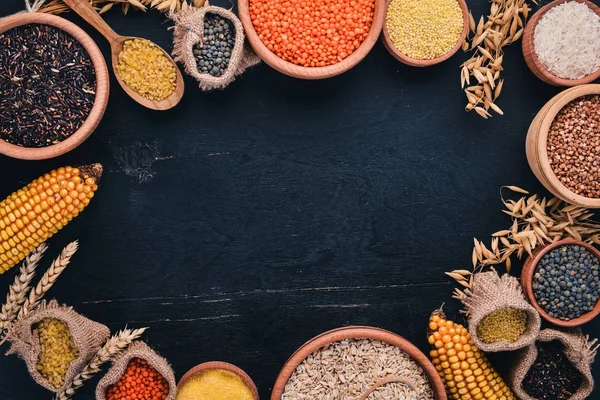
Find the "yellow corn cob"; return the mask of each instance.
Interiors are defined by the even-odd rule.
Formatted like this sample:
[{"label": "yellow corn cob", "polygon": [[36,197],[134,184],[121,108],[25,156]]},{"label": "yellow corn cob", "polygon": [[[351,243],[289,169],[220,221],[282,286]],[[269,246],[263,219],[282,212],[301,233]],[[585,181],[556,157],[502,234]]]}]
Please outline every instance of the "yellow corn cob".
[{"label": "yellow corn cob", "polygon": [[467,329],[463,326],[448,320],[440,308],[433,312],[430,318],[428,330],[428,340],[432,347],[430,357],[444,384],[451,399],[458,400],[477,400],[481,399],[496,400],[516,400],[515,396],[487,360],[482,351],[475,346]]},{"label": "yellow corn cob", "polygon": [[102,174],[102,167],[99,163],[75,168],[69,166],[57,169],[35,180],[25,187],[14,193],[0,203],[0,274],[4,273],[18,263],[35,248],[48,239],[75,217],[88,205],[98,187],[97,184]]}]

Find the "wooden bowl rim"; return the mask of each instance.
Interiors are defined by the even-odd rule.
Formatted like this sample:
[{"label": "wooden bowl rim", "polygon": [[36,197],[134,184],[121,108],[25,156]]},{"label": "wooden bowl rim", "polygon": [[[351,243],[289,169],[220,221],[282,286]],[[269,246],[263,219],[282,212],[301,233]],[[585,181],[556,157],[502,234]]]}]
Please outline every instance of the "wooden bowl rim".
[{"label": "wooden bowl rim", "polygon": [[422,67],[426,67],[435,65],[445,61],[457,53],[466,39],[469,31],[469,10],[465,0],[457,0],[462,11],[463,15],[463,29],[457,42],[452,49],[443,55],[429,60],[421,60],[412,58],[399,51],[392,41],[387,28],[387,16],[389,5],[391,4],[391,0],[387,0],[386,4],[384,25],[382,29],[383,42],[385,47],[391,55],[399,61],[409,66]]},{"label": "wooden bowl rim", "polygon": [[[530,19],[527,23],[523,34],[522,45],[522,49],[527,65],[534,74],[543,81],[555,86],[562,86],[566,87],[584,85],[594,81],[600,77],[600,68],[591,74],[579,79],[571,79],[559,78],[547,70],[540,61],[535,51],[534,39],[535,29],[537,25],[545,13],[555,6],[568,2],[574,1],[585,4],[593,11],[600,16],[600,7],[588,0],[555,0],[539,9]],[[528,58],[527,54],[531,55]]]},{"label": "wooden bowl rim", "polygon": [[521,274],[521,284],[530,302],[542,317],[552,324],[563,327],[576,327],[591,321],[600,313],[600,300],[597,301],[592,311],[584,314],[577,318],[566,321],[556,318],[551,317],[538,303],[533,292],[532,282],[534,273],[538,264],[542,257],[550,251],[558,247],[565,245],[578,245],[584,247],[600,260],[600,251],[592,245],[585,242],[572,239],[564,239],[550,244],[534,252],[533,256],[529,256],[523,266]]},{"label": "wooden bowl rim", "polygon": [[96,76],[96,93],[93,105],[88,116],[78,130],[63,141],[49,146],[37,148],[17,146],[0,139],[0,153],[15,158],[27,160],[42,160],[60,156],[74,149],[86,140],[98,126],[106,110],[110,89],[108,70],[105,60],[100,50],[94,41],[83,29],[71,22],[61,17],[43,13],[27,13],[23,12],[6,17],[0,19],[0,33],[23,25],[36,24],[49,25],[68,33],[83,46],[92,61]]},{"label": "wooden bowl rim", "polygon": [[259,396],[257,388],[254,382],[248,374],[240,368],[232,364],[221,361],[212,361],[199,364],[187,371],[179,381],[177,385],[178,390],[193,376],[201,372],[212,370],[225,370],[233,373],[240,377],[245,385],[250,389],[255,399],[258,400]]},{"label": "wooden bowl rim", "polygon": [[282,368],[277,378],[272,390],[271,400],[280,400],[286,385],[293,372],[300,363],[315,351],[331,343],[347,339],[369,339],[378,340],[390,344],[399,348],[405,352],[416,362],[423,368],[429,380],[436,400],[447,400],[447,396],[445,388],[437,371],[426,355],[422,352],[414,345],[406,339],[392,332],[379,328],[367,326],[348,326],[334,329],[324,332],[314,337],[304,344],[293,353]]},{"label": "wooden bowl rim", "polygon": [[260,39],[253,25],[249,11],[249,0],[238,0],[238,14],[243,26],[249,42],[259,57],[270,66],[282,73],[292,77],[303,79],[324,79],[333,77],[348,71],[355,66],[366,57],[377,41],[379,37],[384,24],[386,7],[385,0],[374,0],[375,4],[373,19],[368,35],[356,50],[345,59],[335,64],[323,67],[303,67],[284,60],[268,49]]},{"label": "wooden bowl rim", "polygon": [[561,198],[567,199],[568,202],[590,208],[600,208],[600,198],[596,199],[583,196],[577,194],[568,189],[556,176],[550,164],[546,146],[550,127],[556,116],[568,103],[578,98],[589,95],[600,95],[600,84],[588,84],[565,90],[560,95],[558,99],[554,98],[549,101],[551,102],[556,99],[552,105],[547,110],[541,121],[537,141],[538,166],[544,175],[549,178],[551,184],[558,192]]}]

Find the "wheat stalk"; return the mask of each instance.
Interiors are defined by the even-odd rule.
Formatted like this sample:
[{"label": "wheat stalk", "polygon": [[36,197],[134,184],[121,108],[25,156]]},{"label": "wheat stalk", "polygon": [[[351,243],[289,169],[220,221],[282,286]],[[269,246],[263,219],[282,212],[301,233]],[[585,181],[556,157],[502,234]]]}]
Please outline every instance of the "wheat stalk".
[{"label": "wheat stalk", "polygon": [[[191,6],[198,7],[204,6],[208,0],[88,0],[94,9],[102,15],[112,9],[116,5],[121,5],[122,11],[125,15],[132,8],[141,11],[146,11],[148,8],[157,10],[164,13],[169,12],[184,10]],[[60,14],[71,9],[61,0],[51,0],[39,11],[52,14]]]},{"label": "wheat stalk", "polygon": [[41,244],[28,255],[23,262],[18,275],[9,289],[6,300],[6,303],[2,305],[0,316],[0,334],[3,334],[8,328],[17,315],[22,305],[26,301],[32,279],[35,275],[35,271],[44,253],[48,248],[46,244]]},{"label": "wheat stalk", "polygon": [[21,318],[37,306],[44,296],[53,285],[64,270],[68,265],[72,257],[78,249],[78,240],[70,243],[63,249],[61,253],[42,277],[37,285],[29,294],[18,313],[18,318]]},{"label": "wheat stalk", "polygon": [[100,369],[104,364],[122,352],[132,343],[142,335],[148,328],[141,328],[134,330],[124,329],[113,336],[100,348],[92,359],[82,371],[82,372],[75,376],[70,385],[65,389],[57,394],[56,400],[67,400],[74,394],[76,390],[82,386],[85,381],[91,379]]}]

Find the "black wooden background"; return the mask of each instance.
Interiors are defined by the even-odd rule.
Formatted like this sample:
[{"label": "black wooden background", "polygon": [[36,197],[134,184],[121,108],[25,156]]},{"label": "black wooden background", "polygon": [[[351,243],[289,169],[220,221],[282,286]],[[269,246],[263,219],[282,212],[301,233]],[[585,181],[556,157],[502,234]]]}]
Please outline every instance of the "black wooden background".
[{"label": "black wooden background", "polygon": [[[303,81],[287,77],[263,64],[255,67],[222,92],[203,93],[190,78],[182,104],[167,113],[146,110],[128,98],[113,78],[109,105],[100,127],[81,147],[58,159],[36,162],[0,158],[1,198],[55,167],[100,162],[105,170],[100,189],[88,209],[50,240],[44,268],[70,240],[80,239],[80,250],[49,295],[117,331],[124,327],[150,327],[144,339],[171,362],[178,378],[194,365],[211,360],[224,360],[240,366],[254,378],[263,399],[267,399],[281,366],[302,343],[324,331],[348,324],[371,325],[393,330],[427,351],[425,331],[429,313],[445,302],[450,317],[460,319],[458,302],[451,299],[454,284],[443,272],[469,266],[473,236],[487,240],[490,234],[511,224],[501,211],[499,192],[501,185],[518,185],[540,194],[547,194],[528,168],[523,143],[531,120],[544,103],[560,90],[538,81],[525,66],[519,44],[507,48],[504,63],[506,83],[499,104],[506,114],[487,121],[463,110],[465,99],[459,85],[459,66],[467,57],[462,51],[444,64],[425,69],[409,68],[394,60],[378,42],[369,56],[353,70],[327,81]],[[171,46],[170,23],[156,11],[123,15],[114,9],[105,17],[118,33],[147,37],[169,50]],[[0,358],[0,400],[45,399],[52,395],[33,383],[20,359],[13,356]],[[110,51],[106,41],[72,13],[65,15],[91,34],[107,57]],[[2,0],[0,16],[23,10],[23,0]],[[488,1],[469,1],[476,17],[489,11]],[[75,398],[92,399],[96,380],[89,382]],[[584,332],[600,337],[600,319],[585,326]],[[0,287],[7,288],[17,270],[0,276]],[[497,363],[504,370],[506,356]],[[216,4],[229,7],[228,0]]]}]

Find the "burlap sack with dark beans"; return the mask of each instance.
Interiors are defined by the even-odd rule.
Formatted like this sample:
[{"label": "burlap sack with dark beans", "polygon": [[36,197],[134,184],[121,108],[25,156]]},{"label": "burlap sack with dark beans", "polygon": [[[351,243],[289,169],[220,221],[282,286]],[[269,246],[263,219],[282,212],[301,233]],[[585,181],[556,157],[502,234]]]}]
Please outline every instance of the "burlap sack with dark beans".
[{"label": "burlap sack with dark beans", "polygon": [[[536,310],[526,300],[520,284],[516,278],[506,274],[501,277],[494,271],[482,273],[477,273],[474,277],[471,289],[465,291],[467,296],[463,300],[468,316],[469,332],[475,344],[484,352],[491,352],[510,351],[526,347],[534,342],[540,331],[541,319]],[[484,317],[492,312],[508,308],[521,309],[527,314],[526,330],[515,342],[501,341],[490,343],[485,343],[477,336],[477,326]]]},{"label": "burlap sack with dark beans", "polygon": [[[15,354],[24,360],[31,376],[40,385],[53,392],[59,392],[68,386],[76,375],[81,372],[97,351],[110,337],[110,331],[108,327],[88,319],[74,311],[72,307],[62,306],[53,300],[48,303],[43,302],[32,311],[14,323],[9,330],[7,340],[12,344],[7,354]],[[41,349],[38,336],[35,328],[36,324],[45,319],[57,319],[67,324],[79,352],[79,357],[71,362],[67,371],[64,385],[58,388],[55,387],[37,371],[36,367]]]},{"label": "burlap sack with dark beans", "polygon": [[[200,88],[204,90],[223,89],[248,68],[260,62],[260,58],[256,55],[249,45],[245,43],[245,36],[242,24],[235,14],[221,7],[210,6],[200,8],[190,7],[186,10],[170,14],[170,18],[175,22],[173,56],[175,61],[184,63],[185,72],[195,78],[199,83]],[[194,45],[198,43],[202,44],[204,40],[204,20],[207,13],[218,15],[232,22],[235,29],[235,41],[228,66],[223,75],[217,77],[199,71],[196,58],[193,52]]]},{"label": "burlap sack with dark beans", "polygon": [[[546,329],[541,331],[535,342],[549,342],[554,340],[558,340],[564,345],[564,354],[583,376],[582,383],[577,392],[572,395],[569,400],[583,400],[588,398],[592,392],[594,387],[594,383],[591,371],[591,365],[593,362],[597,351],[596,340],[591,341],[578,330],[564,330]],[[536,359],[538,351],[534,342],[533,344],[521,350],[509,377],[509,382],[514,392],[520,400],[537,400],[528,395],[522,386],[523,380]]]},{"label": "burlap sack with dark beans", "polygon": [[136,342],[120,355],[113,360],[112,366],[98,384],[96,390],[96,400],[106,400],[106,393],[109,387],[118,382],[125,372],[131,359],[139,358],[145,360],[159,373],[165,378],[169,385],[169,393],[165,400],[175,400],[177,389],[174,373],[167,360],[161,357],[143,342]]}]

